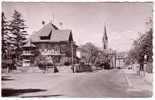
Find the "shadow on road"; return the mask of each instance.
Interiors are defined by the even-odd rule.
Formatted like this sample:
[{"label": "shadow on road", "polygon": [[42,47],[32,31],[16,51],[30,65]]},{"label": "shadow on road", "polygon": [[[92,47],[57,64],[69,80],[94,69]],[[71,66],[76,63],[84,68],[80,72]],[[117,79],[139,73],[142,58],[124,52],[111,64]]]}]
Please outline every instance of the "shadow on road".
[{"label": "shadow on road", "polygon": [[2,76],[2,79],[0,80],[5,81],[10,81],[15,79],[11,79],[10,76]]},{"label": "shadow on road", "polygon": [[22,98],[32,98],[35,97],[33,98],[39,97],[43,98],[48,97],[53,97],[64,96],[60,94],[56,94],[54,95],[42,95],[30,96],[22,96]]},{"label": "shadow on road", "polygon": [[2,89],[2,97],[16,96],[20,95],[24,93],[38,92],[45,91],[47,90],[41,89],[13,89],[9,88],[7,89]]}]

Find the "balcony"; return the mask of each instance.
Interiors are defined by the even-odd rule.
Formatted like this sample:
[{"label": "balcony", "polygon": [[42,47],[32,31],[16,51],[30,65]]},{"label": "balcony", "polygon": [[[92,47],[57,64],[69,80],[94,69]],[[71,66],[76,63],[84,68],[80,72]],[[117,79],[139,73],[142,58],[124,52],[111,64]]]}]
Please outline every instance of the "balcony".
[{"label": "balcony", "polygon": [[54,49],[50,50],[45,49],[43,50],[39,50],[42,56],[43,55],[56,56],[62,55],[60,52],[60,50],[52,50]]},{"label": "balcony", "polygon": [[22,55],[25,56],[33,56],[34,54],[30,51],[23,51]]}]

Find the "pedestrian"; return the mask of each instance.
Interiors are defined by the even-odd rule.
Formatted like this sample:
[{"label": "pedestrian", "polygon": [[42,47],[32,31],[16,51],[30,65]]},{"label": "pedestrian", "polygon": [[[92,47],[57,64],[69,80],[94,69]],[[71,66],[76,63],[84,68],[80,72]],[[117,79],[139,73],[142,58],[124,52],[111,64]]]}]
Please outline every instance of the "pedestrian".
[{"label": "pedestrian", "polygon": [[139,62],[140,67],[139,65],[140,69],[139,67],[140,75],[144,73],[144,56],[142,55],[140,55]]},{"label": "pedestrian", "polygon": [[71,66],[71,69],[74,74],[74,66]]},{"label": "pedestrian", "polygon": [[56,66],[54,66],[54,73],[55,73],[59,72]]},{"label": "pedestrian", "polygon": [[137,75],[140,75],[140,66],[138,65],[136,65]]}]

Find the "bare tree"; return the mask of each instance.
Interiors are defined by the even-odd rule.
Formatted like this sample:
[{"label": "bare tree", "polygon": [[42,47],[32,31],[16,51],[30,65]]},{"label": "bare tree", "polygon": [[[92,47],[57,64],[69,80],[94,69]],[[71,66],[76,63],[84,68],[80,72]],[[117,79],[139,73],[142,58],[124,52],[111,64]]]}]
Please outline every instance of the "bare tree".
[{"label": "bare tree", "polygon": [[[149,27],[148,31],[144,32],[144,34],[141,34],[138,39],[134,41],[133,46],[134,47],[130,50],[128,58],[129,56],[130,60],[130,61],[134,62],[137,61],[140,65],[140,67],[141,65],[143,70],[144,62],[144,61],[148,62],[152,62],[153,58],[152,60],[153,52],[152,50],[153,46],[152,42],[153,36],[152,37],[153,31],[151,26],[150,28],[151,25],[152,26],[152,19],[150,19],[147,23],[147,25],[150,25]],[[147,59],[144,58],[144,56],[147,56]]]},{"label": "bare tree", "polygon": [[85,63],[86,62],[89,64],[94,64],[98,56],[99,51],[97,47],[91,43],[86,43],[86,44],[80,47],[85,53],[85,61],[86,59]]}]

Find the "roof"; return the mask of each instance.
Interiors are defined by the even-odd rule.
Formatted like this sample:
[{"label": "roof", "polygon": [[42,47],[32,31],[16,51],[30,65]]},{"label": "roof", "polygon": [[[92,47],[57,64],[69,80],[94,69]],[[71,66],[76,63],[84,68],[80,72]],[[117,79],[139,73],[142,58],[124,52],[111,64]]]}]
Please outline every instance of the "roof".
[{"label": "roof", "polygon": [[51,34],[50,40],[55,42],[62,41],[67,41],[71,38],[70,37],[72,38],[71,30],[55,30],[54,32],[53,30],[52,36]]},{"label": "roof", "polygon": [[58,29],[55,25],[50,22],[51,23],[49,23],[39,30],[37,33],[38,34],[41,36],[48,36],[51,31],[54,30],[58,30]]},{"label": "roof", "polygon": [[28,47],[37,47],[35,45],[31,43],[31,40],[29,40],[23,47],[22,45],[23,48]]},{"label": "roof", "polygon": [[[37,32],[34,32],[30,37],[30,38],[32,41],[33,42],[55,42],[66,41],[73,40],[72,33],[72,31],[70,30],[59,30],[56,26],[51,23],[50,23],[46,25],[41,29]],[[46,39],[41,39],[41,37],[46,37]]]}]

